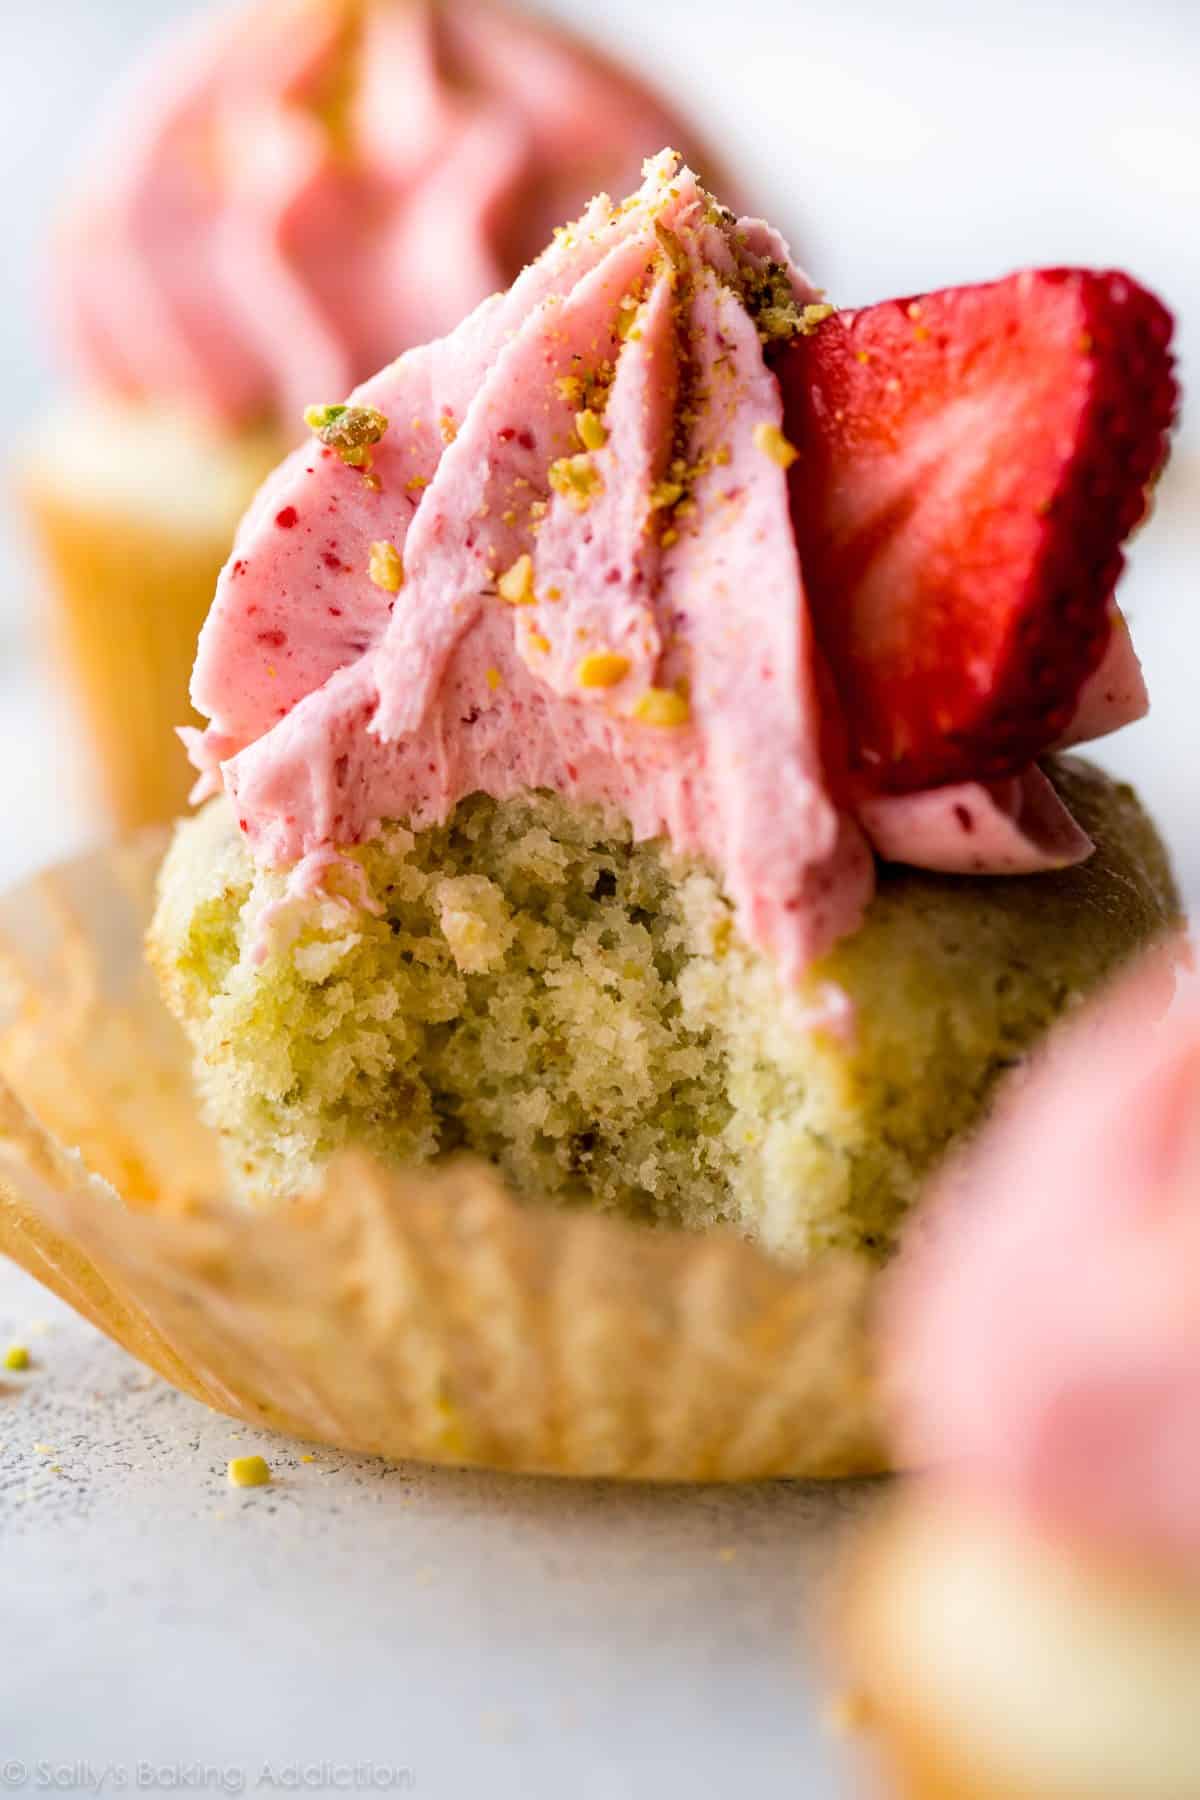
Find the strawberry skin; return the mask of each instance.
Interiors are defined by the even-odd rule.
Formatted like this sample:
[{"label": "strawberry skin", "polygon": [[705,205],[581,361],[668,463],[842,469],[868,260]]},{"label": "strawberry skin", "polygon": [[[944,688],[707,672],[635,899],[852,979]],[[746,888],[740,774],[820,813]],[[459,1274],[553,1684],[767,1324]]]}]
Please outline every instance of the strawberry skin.
[{"label": "strawberry skin", "polygon": [[784,394],[785,430],[800,454],[790,473],[793,521],[818,643],[829,665],[847,718],[851,775],[863,788],[889,792],[1013,774],[1052,744],[1066,727],[1083,684],[1102,659],[1111,629],[1109,601],[1123,564],[1121,544],[1145,512],[1147,487],[1163,462],[1177,398],[1170,352],[1172,317],[1155,297],[1122,273],[1052,269],[835,314],[782,352],[775,366]]}]

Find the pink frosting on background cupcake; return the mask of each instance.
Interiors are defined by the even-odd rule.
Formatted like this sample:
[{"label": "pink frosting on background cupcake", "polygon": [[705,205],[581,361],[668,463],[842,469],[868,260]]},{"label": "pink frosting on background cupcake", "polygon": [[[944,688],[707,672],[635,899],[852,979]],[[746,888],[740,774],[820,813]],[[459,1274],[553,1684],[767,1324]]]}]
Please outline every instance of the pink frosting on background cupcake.
[{"label": "pink frosting on background cupcake", "polygon": [[300,412],[313,397],[344,394],[408,345],[441,335],[538,252],[556,225],[603,185],[621,193],[634,184],[644,154],[662,141],[691,142],[687,129],[639,82],[554,29],[490,0],[256,0],[191,23],[155,49],[119,93],[60,229],[53,298],[73,360],[89,385],[136,400],[182,404],[229,426],[273,416],[300,435]]},{"label": "pink frosting on background cupcake", "polygon": [[1114,1548],[1197,1563],[1200,1553],[1200,979],[1189,977],[1165,1022],[1160,1017],[1171,978],[1164,958],[1147,966],[1063,1034],[1036,1073],[1012,1093],[994,1125],[950,1177],[938,1210],[895,1283],[888,1335],[901,1444],[912,1459],[937,1464],[949,1479],[1049,1526]]}]

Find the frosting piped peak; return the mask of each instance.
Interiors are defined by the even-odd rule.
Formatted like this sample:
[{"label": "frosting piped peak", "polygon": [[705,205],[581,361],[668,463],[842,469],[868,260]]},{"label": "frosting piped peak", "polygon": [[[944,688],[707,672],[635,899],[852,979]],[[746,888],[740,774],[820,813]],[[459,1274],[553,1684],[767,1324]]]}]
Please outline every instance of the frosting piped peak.
[{"label": "frosting piped peak", "polygon": [[[227,753],[225,777],[253,841],[270,862],[290,863],[329,842],[357,841],[388,815],[429,822],[470,792],[546,787],[621,810],[641,837],[662,835],[722,867],[748,929],[794,970],[856,923],[871,888],[871,858],[861,835],[826,792],[814,661],[789,510],[779,389],[765,362],[764,343],[821,302],[769,228],[725,214],[672,152],[653,160],[640,193],[620,206],[601,196],[504,295],[484,305],[449,339],[407,354],[353,397],[390,420],[365,476],[325,445],[299,450],[247,519],[201,641],[192,691]],[[371,545],[387,543],[404,570],[396,593],[370,582]]]}]

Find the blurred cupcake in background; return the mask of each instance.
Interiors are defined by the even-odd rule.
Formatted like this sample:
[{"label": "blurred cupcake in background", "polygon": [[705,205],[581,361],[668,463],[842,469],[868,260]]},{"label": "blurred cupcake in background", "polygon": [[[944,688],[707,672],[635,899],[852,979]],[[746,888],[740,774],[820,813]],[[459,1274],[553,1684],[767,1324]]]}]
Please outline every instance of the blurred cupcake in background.
[{"label": "blurred cupcake in background", "polygon": [[54,309],[75,388],[35,435],[18,475],[57,604],[62,650],[73,672],[101,786],[124,827],[177,814],[191,780],[173,729],[188,718],[187,684],[198,632],[236,524],[261,478],[302,434],[305,404],[341,395],[408,346],[448,332],[482,297],[502,287],[599,188],[622,194],[635,183],[643,156],[667,139],[695,151],[695,139],[641,82],[557,29],[490,0],[259,0],[176,29],[117,92],[58,227],[53,274]]},{"label": "blurred cupcake in background", "polygon": [[902,1449],[932,1470],[869,1534],[851,1573],[845,1629],[861,1713],[883,1750],[893,1796],[926,1800],[1193,1800],[1200,1791],[1200,983],[1193,982],[1160,1026],[1162,968],[1127,986],[1074,1028],[961,1168],[944,1205],[898,1279],[886,1334]]}]

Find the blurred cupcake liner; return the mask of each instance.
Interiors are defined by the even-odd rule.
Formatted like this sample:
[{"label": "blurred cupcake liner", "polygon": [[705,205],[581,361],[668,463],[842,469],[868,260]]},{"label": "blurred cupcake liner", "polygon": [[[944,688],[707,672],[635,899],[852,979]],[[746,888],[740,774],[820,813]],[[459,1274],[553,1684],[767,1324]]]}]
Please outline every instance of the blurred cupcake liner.
[{"label": "blurred cupcake liner", "polygon": [[[189,516],[174,517],[161,505],[111,505],[107,496],[56,472],[52,457],[42,450],[18,478],[20,495],[43,566],[51,632],[78,711],[94,797],[122,830],[170,819],[182,811],[194,779],[175,729],[191,717],[187,691],[198,637],[239,516],[279,453],[275,443],[250,440],[231,449],[202,443],[192,454],[208,456],[216,466],[209,482],[216,491]],[[160,433],[153,427],[127,434],[153,463]],[[147,469],[146,485],[151,491],[163,476]],[[133,449],[123,444],[118,452],[128,460]]]},{"label": "blurred cupcake liner", "polygon": [[186,693],[195,644],[227,546],[181,546],[144,525],[75,513],[49,496],[34,496],[32,510],[57,605],[57,635],[76,690],[103,799],[121,825],[129,827],[168,816],[184,806],[190,781],[186,758],[172,728],[187,717]]},{"label": "blurred cupcake liner", "polygon": [[196,1114],[182,1040],[158,1000],[140,952],[163,841],[156,833],[62,867],[0,901],[0,1248],[171,1383],[232,1416],[350,1451],[529,1472],[687,1481],[863,1474],[884,1466],[869,1352],[870,1268],[842,1256],[793,1272],[734,1238],[651,1231],[624,1221],[517,1204],[492,1171],[471,1163],[397,1174],[356,1155],[340,1160],[313,1196],[280,1210],[250,1213],[222,1200],[217,1145]]},{"label": "blurred cupcake liner", "polygon": [[825,1593],[826,1635],[842,1677],[850,1681],[843,1708],[846,1723],[863,1731],[861,1763],[880,1777],[869,1790],[904,1800],[1187,1800],[1197,1793],[1200,1741],[1193,1696],[1200,1631],[1200,1588],[1185,1569],[1033,1526],[1008,1501],[949,1489],[935,1477],[891,1496],[839,1558]]}]

